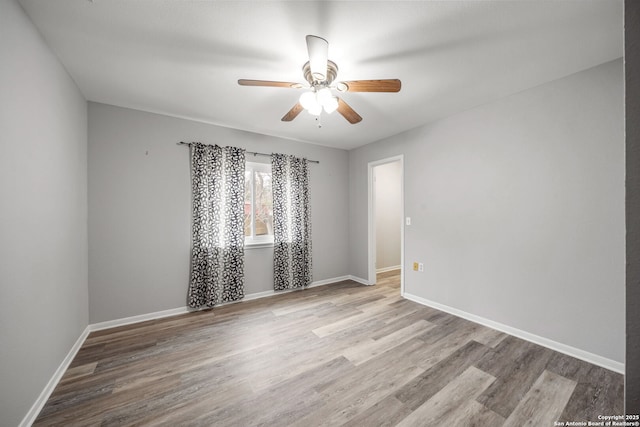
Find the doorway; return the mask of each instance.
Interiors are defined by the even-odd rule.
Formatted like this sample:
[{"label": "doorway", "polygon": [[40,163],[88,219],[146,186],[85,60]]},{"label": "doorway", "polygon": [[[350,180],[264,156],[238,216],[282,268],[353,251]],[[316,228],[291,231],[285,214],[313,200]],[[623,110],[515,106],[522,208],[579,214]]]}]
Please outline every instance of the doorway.
[{"label": "doorway", "polygon": [[369,202],[368,217],[368,282],[372,285],[377,282],[377,274],[400,270],[400,287],[401,295],[404,295],[404,227],[403,156],[401,155],[368,163]]}]

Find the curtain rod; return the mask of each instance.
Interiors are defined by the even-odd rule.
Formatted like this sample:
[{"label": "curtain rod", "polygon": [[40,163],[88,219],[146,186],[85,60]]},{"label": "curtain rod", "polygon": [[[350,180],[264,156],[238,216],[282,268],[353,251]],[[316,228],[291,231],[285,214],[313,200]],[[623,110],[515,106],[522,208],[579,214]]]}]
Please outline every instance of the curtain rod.
[{"label": "curtain rod", "polygon": [[[255,156],[266,156],[271,157],[271,154],[256,152],[245,151],[246,154],[251,154]],[[189,146],[192,144],[185,142],[181,141],[176,144],[178,145],[185,145]],[[305,159],[307,162],[319,164],[320,162],[316,160],[313,160]]]}]

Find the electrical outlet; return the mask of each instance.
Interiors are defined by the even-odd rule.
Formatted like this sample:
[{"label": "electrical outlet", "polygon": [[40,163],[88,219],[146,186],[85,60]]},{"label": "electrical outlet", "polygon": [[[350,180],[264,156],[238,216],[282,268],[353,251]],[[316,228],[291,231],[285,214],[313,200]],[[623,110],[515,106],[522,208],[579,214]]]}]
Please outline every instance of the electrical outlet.
[{"label": "electrical outlet", "polygon": [[424,272],[424,265],[423,263],[419,263],[418,267],[418,271],[420,272]]},{"label": "electrical outlet", "polygon": [[416,262],[414,262],[413,265],[413,269],[414,271],[418,271],[419,267],[419,264]]}]

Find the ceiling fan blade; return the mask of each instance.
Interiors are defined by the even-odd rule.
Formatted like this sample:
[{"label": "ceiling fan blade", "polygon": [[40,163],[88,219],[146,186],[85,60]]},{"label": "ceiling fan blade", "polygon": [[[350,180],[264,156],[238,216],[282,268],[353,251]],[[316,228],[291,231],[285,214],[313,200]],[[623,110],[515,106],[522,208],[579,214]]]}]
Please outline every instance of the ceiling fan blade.
[{"label": "ceiling fan blade", "polygon": [[352,124],[356,124],[362,120],[362,117],[351,108],[346,102],[339,98],[338,99],[338,106],[337,111],[348,121]]},{"label": "ceiling fan blade", "polygon": [[272,81],[260,80],[239,79],[238,84],[242,86],[251,86],[274,87],[293,88],[297,89],[302,88],[302,84],[298,83],[290,82]]},{"label": "ceiling fan blade", "polygon": [[296,118],[300,112],[304,109],[302,105],[299,102],[293,107],[282,117],[281,121],[289,122]]},{"label": "ceiling fan blade", "polygon": [[309,66],[314,80],[323,81],[327,79],[328,44],[327,40],[317,36],[311,35],[307,35],[306,40],[309,57]]},{"label": "ceiling fan blade", "polygon": [[401,88],[401,81],[398,79],[387,79],[383,80],[361,80],[340,82],[336,85],[338,90],[344,92],[399,92]]}]

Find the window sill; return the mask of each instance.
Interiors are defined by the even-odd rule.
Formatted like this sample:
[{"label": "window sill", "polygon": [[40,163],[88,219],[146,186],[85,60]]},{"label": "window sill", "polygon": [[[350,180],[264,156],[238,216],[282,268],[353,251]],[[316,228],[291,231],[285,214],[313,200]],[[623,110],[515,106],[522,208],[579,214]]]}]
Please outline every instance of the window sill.
[{"label": "window sill", "polygon": [[247,249],[256,249],[267,248],[271,248],[274,246],[273,242],[253,242],[251,243],[245,243],[244,248]]}]

